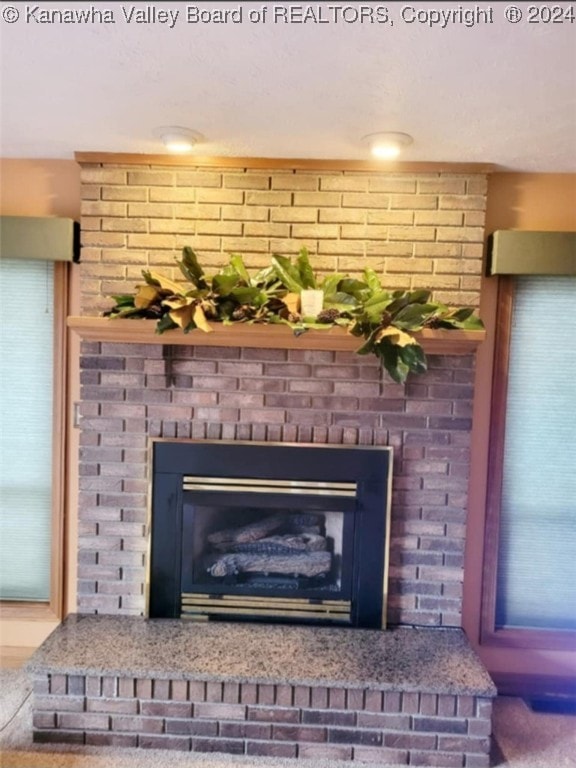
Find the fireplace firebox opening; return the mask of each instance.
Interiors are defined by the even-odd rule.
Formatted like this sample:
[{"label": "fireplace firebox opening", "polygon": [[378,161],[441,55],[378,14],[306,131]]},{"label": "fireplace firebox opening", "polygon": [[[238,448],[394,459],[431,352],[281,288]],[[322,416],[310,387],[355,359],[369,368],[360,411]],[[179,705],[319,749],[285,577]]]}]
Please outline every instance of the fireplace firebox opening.
[{"label": "fireplace firebox opening", "polygon": [[179,618],[195,620],[257,621],[324,624],[383,629],[385,622],[392,464],[391,447],[339,446],[232,441],[156,440],[152,443],[152,480],[148,593],[148,615],[152,618]]}]

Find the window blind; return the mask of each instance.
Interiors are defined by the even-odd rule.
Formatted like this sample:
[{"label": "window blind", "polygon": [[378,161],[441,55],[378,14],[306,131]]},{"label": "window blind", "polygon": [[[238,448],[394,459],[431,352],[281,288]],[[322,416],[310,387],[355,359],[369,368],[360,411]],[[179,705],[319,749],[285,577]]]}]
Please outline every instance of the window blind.
[{"label": "window blind", "polygon": [[0,502],[0,598],[16,600],[49,600],[51,532],[53,376],[54,268],[52,263],[8,259],[2,258],[0,262],[0,290],[2,297],[2,320],[0,328]]},{"label": "window blind", "polygon": [[506,418],[498,573],[496,623],[498,627],[517,627],[555,629],[576,629],[576,314],[576,277],[518,277],[516,287],[512,324]]}]

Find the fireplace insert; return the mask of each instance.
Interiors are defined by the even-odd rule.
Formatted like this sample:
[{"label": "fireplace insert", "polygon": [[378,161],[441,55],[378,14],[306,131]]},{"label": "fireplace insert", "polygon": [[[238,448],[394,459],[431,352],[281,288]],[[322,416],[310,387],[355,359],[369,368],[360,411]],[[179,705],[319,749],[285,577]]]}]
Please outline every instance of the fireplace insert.
[{"label": "fireplace insert", "polygon": [[389,528],[392,449],[387,447],[359,447],[231,441],[185,441],[157,440],[152,443],[152,482],[148,595],[148,615],[152,618],[178,618],[198,620],[240,620],[327,624],[375,628],[384,627]]}]

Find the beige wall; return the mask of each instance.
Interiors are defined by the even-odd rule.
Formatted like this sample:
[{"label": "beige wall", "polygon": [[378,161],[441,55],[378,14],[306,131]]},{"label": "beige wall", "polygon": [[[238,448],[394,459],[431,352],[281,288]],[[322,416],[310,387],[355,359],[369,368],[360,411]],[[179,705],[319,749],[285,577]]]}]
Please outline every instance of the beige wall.
[{"label": "beige wall", "polygon": [[0,159],[0,215],[49,216],[61,216],[79,220],[80,212],[80,168],[74,161],[58,160],[48,160]]},{"label": "beige wall", "polygon": [[[576,674],[576,653],[530,649],[520,650],[479,646],[480,626],[481,580],[484,532],[489,433],[489,420],[497,295],[497,279],[488,277],[482,280],[480,314],[487,328],[487,340],[479,349],[477,357],[477,377],[475,389],[474,424],[469,516],[464,588],[463,619],[464,628],[491,673],[555,675],[563,676]],[[539,231],[576,231],[576,174],[529,174],[499,173],[490,177],[488,189],[486,224],[487,235],[498,229],[511,229]]]},{"label": "beige wall", "polygon": [[576,174],[525,174],[501,173],[492,175],[489,180],[486,222],[486,232],[490,233],[498,229],[511,229],[545,231],[576,231]]},{"label": "beige wall", "polygon": [[[60,216],[80,220],[80,168],[74,161],[33,159],[0,159],[0,215],[47,216]],[[0,626],[0,644],[7,646],[37,646],[58,623],[49,617],[49,610],[34,614],[32,618],[17,618],[9,608],[3,611]],[[76,547],[75,520],[66,533],[68,549],[66,553],[68,577],[72,572],[73,578],[67,578],[66,593],[66,611],[73,610],[75,603],[75,567]],[[70,445],[70,456],[75,447]]]}]

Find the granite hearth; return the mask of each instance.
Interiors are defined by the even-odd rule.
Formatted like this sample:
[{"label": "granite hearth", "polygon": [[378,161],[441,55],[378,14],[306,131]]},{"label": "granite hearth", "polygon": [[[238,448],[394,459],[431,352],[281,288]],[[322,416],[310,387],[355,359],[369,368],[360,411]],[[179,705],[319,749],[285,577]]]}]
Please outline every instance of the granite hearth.
[{"label": "granite hearth", "polygon": [[398,627],[387,631],[231,623],[195,623],[127,617],[75,615],[66,619],[27,665],[34,681],[34,739],[39,742],[64,742],[81,745],[107,745],[295,758],[348,760],[368,763],[476,768],[489,765],[492,700],[497,691],[460,630]]}]

